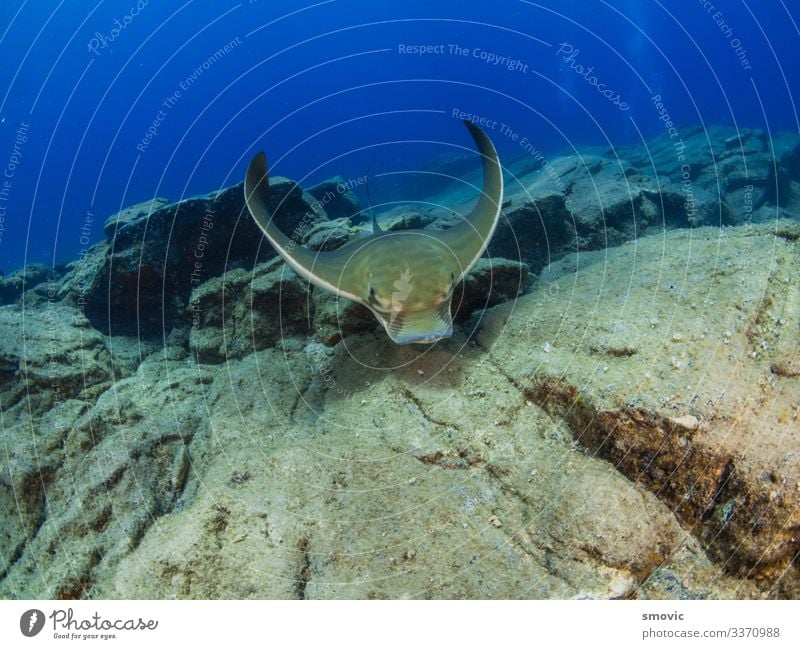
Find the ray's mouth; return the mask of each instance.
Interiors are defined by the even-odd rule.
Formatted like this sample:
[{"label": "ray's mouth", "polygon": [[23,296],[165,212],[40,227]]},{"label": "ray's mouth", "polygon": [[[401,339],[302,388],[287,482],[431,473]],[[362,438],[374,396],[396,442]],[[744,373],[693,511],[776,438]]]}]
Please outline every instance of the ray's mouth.
[{"label": "ray's mouth", "polygon": [[402,312],[395,314],[393,318],[389,320],[383,317],[379,317],[389,337],[397,344],[430,344],[453,335],[453,327],[449,302],[444,302],[436,310],[419,313],[412,313]]},{"label": "ray's mouth", "polygon": [[397,344],[431,344],[448,337],[452,336],[452,325],[446,331],[404,336],[392,337],[392,340]]}]

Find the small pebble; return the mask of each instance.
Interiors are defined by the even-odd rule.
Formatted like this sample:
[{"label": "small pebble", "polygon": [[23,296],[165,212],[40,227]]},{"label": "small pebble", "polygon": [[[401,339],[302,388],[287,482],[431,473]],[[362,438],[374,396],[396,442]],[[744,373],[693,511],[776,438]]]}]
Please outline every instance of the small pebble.
[{"label": "small pebble", "polygon": [[492,525],[497,528],[501,528],[502,527],[502,523],[496,515],[492,515],[489,519],[488,522]]},{"label": "small pebble", "polygon": [[684,428],[688,430],[696,430],[699,426],[699,421],[696,416],[690,415],[684,415],[684,416],[672,418],[671,421],[675,424]]}]

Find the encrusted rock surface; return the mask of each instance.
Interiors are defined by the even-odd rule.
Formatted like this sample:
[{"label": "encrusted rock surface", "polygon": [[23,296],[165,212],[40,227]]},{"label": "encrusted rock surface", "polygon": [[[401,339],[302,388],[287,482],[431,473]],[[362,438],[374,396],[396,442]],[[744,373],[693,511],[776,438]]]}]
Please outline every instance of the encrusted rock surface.
[{"label": "encrusted rock surface", "polygon": [[[80,391],[37,418],[32,428],[21,407],[4,414],[4,441],[14,451],[2,474],[4,560],[0,592],[3,597],[375,597],[696,598],[797,596],[800,592],[796,566],[798,483],[798,378],[776,374],[771,365],[798,345],[797,243],[774,233],[792,230],[787,226],[679,231],[570,260],[548,269],[530,293],[495,307],[450,340],[432,347],[394,346],[380,330],[349,335],[332,348],[297,332],[255,352],[244,348],[221,363],[206,365],[177,345],[147,355],[135,371],[103,388],[100,395]],[[231,283],[234,294],[276,273],[268,267]],[[91,329],[98,350],[108,345]]]},{"label": "encrusted rock surface", "polygon": [[235,269],[203,284],[192,292],[189,309],[192,315],[192,325],[189,339],[190,347],[199,361],[217,363],[232,358],[237,358],[276,344],[283,338],[310,332],[312,313],[307,282],[298,277],[279,257],[257,266],[253,270]]},{"label": "encrusted rock surface", "polygon": [[347,180],[340,176],[330,179],[308,188],[306,192],[319,202],[318,209],[322,209],[330,219],[349,219],[355,222],[366,220],[367,215],[362,213],[360,204],[352,189],[352,181]]},{"label": "encrusted rock surface", "polygon": [[40,264],[30,264],[24,268],[14,271],[5,276],[0,273],[0,305],[12,304],[18,300],[24,292],[46,283],[56,280],[60,276],[60,271]]},{"label": "encrusted rock surface", "polygon": [[539,290],[509,306],[502,306],[486,317],[477,342],[488,351],[493,363],[533,402],[567,423],[579,444],[591,454],[608,459],[619,471],[657,495],[702,542],[726,571],[772,585],[783,595],[798,594],[797,556],[800,546],[800,383],[794,371],[800,357],[800,265],[797,242],[772,233],[783,229],[769,226],[724,229],[700,229],[647,238],[616,249],[562,260],[558,268],[542,274]]},{"label": "encrusted rock surface", "polygon": [[93,328],[79,309],[54,302],[27,311],[17,306],[0,306],[0,329],[4,333],[0,340],[0,397],[5,414],[10,410],[30,410],[31,415],[41,415],[59,401],[83,395],[95,395],[111,382],[111,357],[105,345],[103,336]]}]

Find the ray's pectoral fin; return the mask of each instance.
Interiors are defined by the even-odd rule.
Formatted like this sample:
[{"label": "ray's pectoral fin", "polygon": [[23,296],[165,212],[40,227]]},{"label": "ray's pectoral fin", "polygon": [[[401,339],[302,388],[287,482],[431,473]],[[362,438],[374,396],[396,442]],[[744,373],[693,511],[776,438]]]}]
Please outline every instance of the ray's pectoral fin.
[{"label": "ray's pectoral fin", "polygon": [[269,180],[266,159],[263,153],[259,153],[252,160],[247,171],[244,188],[246,205],[252,216],[266,237],[278,253],[294,271],[313,284],[349,298],[360,301],[362,297],[356,293],[357,287],[348,285],[344,270],[349,256],[338,251],[328,252],[317,252],[305,248],[282,233],[274,223],[270,202]]},{"label": "ray's pectoral fin", "polygon": [[459,224],[439,233],[438,237],[441,242],[448,246],[458,259],[461,269],[460,280],[471,269],[486,249],[494,233],[500,217],[504,191],[502,169],[495,147],[484,131],[465,119],[464,123],[474,140],[482,159],[483,179],[481,194],[477,203],[469,215]]}]

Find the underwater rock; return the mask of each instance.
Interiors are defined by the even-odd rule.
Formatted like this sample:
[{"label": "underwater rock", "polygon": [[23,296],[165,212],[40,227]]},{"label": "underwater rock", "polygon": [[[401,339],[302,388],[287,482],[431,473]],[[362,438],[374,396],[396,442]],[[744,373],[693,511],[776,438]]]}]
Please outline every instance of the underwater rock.
[{"label": "underwater rock", "polygon": [[[667,134],[648,142],[649,152],[639,146],[539,159],[530,155],[508,161],[516,179],[509,179],[504,213],[489,248],[491,255],[525,262],[534,274],[568,254],[601,249],[666,229],[774,220],[776,216],[800,213],[800,136],[784,135],[774,140],[774,161],[768,139],[763,132],[716,127],[680,130],[686,163],[676,155],[674,139]],[[71,263],[63,280],[53,277],[61,300],[79,301],[93,326],[104,333],[153,337],[182,323],[192,288],[235,267],[248,268],[275,255],[243,208],[242,186],[237,186],[167,206],[159,198],[127,209],[108,219],[104,228],[111,241],[93,246],[82,259]],[[288,179],[274,178],[271,185],[277,223],[284,232],[313,249],[333,249],[359,233],[342,221],[329,221],[325,211],[329,206],[356,205],[347,192],[337,192],[338,178],[311,188],[319,195],[336,194],[327,204]],[[448,227],[473,207],[475,188],[463,183],[450,183],[423,208],[416,204],[391,204],[377,216],[384,229]],[[0,292],[7,303],[19,298],[22,282],[13,274],[0,279]],[[33,286],[32,300],[46,301],[46,288]],[[464,170],[468,177],[480,169]],[[451,162],[460,170],[460,159]]]},{"label": "underwater rock", "polygon": [[542,273],[547,279],[513,304],[497,307],[484,316],[477,341],[489,351],[493,364],[535,403],[569,426],[577,442],[589,452],[607,459],[622,473],[655,493],[729,574],[750,578],[774,596],[796,597],[800,590],[796,558],[800,542],[794,531],[800,526],[800,457],[789,442],[799,429],[800,382],[773,370],[784,359],[796,359],[800,343],[800,261],[796,241],[775,236],[772,225],[752,228],[698,229],[636,240],[636,244],[574,258],[575,272]]},{"label": "underwater rock", "polygon": [[352,226],[349,218],[343,218],[335,220],[320,222],[308,229],[303,235],[301,243],[306,247],[314,250],[325,251],[333,250],[340,247],[356,236],[357,232]]},{"label": "underwater rock", "polygon": [[351,184],[340,175],[310,187],[305,191],[318,201],[320,206],[330,220],[341,219],[349,219],[354,223],[358,223],[368,221],[368,214],[362,213],[360,203],[351,188]]},{"label": "underwater rock", "polygon": [[573,220],[562,195],[556,192],[539,194],[533,199],[522,202],[512,200],[511,205],[505,209],[488,249],[490,256],[519,260],[527,264],[533,273],[538,273],[553,260],[563,256],[575,248],[575,241]]},{"label": "underwater rock", "polygon": [[[394,346],[377,327],[326,348],[301,330],[258,352],[237,308],[274,314],[282,286],[300,300],[301,281],[282,276],[277,259],[248,272],[239,268],[196,289],[218,341],[208,356],[228,362],[210,365],[164,351],[146,357],[132,375],[43,415],[38,460],[23,418],[4,428],[7,444],[20,444],[14,467],[0,477],[0,527],[8,564],[0,579],[2,597],[419,598],[692,598],[796,596],[800,588],[791,559],[798,459],[780,437],[794,428],[797,380],[774,376],[768,369],[785,337],[796,345],[795,321],[776,324],[795,309],[797,242],[751,228],[746,231],[680,231],[574,259],[543,275],[531,293],[487,311],[474,345],[462,334],[431,347]],[[491,260],[517,281],[522,268]],[[29,493],[23,509],[12,509],[14,492]],[[41,487],[35,485],[37,461],[48,469]],[[634,351],[627,356],[613,353],[624,340]],[[98,351],[118,342],[94,338]],[[40,515],[46,492],[48,517]]]},{"label": "underwater rock", "polygon": [[279,257],[247,270],[238,268],[206,282],[193,291],[187,311],[192,323],[189,339],[190,349],[200,362],[220,363],[275,345],[281,338],[308,333],[311,323],[309,284],[291,271]]},{"label": "underwater rock", "polygon": [[526,264],[504,258],[480,258],[464,279],[460,287],[456,287],[453,299],[454,320],[460,321],[477,311],[514,299],[529,289],[533,281],[533,277],[529,272]]},{"label": "underwater rock", "polygon": [[29,264],[23,268],[14,271],[4,276],[0,274],[0,305],[12,304],[18,300],[24,291],[30,290],[44,283],[53,281],[59,278],[61,274],[58,269],[39,264]]},{"label": "underwater rock", "polygon": [[312,296],[314,308],[314,334],[326,345],[333,345],[351,334],[378,330],[380,326],[373,315],[366,306],[360,304],[327,291],[314,290]]},{"label": "underwater rock", "polygon": [[[654,571],[667,565],[673,578],[682,584],[708,563],[698,543],[684,534],[667,507],[607,464],[572,447],[568,428],[537,408],[526,406],[523,395],[485,362],[483,352],[457,344],[422,355],[370,334],[339,348],[325,364],[308,367],[299,349],[269,350],[231,361],[207,390],[208,428],[201,427],[188,449],[193,461],[182,506],[163,515],[145,531],[135,551],[99,573],[87,587],[90,595],[107,597],[346,598],[602,598],[634,596]],[[704,596],[749,595],[753,588],[715,573]],[[650,596],[673,597],[668,585],[647,582]],[[396,369],[390,373],[364,366],[374,360]]]},{"label": "underwater rock", "polygon": [[721,126],[701,127],[678,128],[677,138],[667,133],[649,141],[646,149],[640,146],[623,147],[616,152],[637,167],[670,178],[675,188],[674,192],[691,202],[696,201],[699,189],[701,207],[694,225],[740,224],[749,221],[752,214],[765,204],[797,211],[800,201],[800,164],[800,134],[788,132],[771,137],[764,131]]},{"label": "underwater rock", "polygon": [[415,204],[399,204],[381,212],[379,216],[376,215],[380,228],[385,231],[389,231],[411,229],[420,229],[425,228],[432,224],[436,221],[436,215],[430,209],[424,208],[420,212],[420,206]]},{"label": "underwater rock", "polygon": [[[60,290],[62,297],[80,298],[94,327],[108,334],[157,337],[181,322],[192,289],[205,280],[219,276],[228,268],[253,267],[257,259],[265,261],[276,254],[264,240],[260,231],[244,209],[243,188],[241,184],[220,191],[151,210],[138,206],[113,217],[106,232],[113,237],[107,244],[101,243],[91,248],[85,257],[74,263]],[[316,213],[312,208],[313,199],[291,180],[277,177],[272,180],[272,196],[278,224],[286,232],[301,235],[304,230],[326,219],[324,213]]]},{"label": "underwater rock", "polygon": [[110,240],[114,238],[116,231],[134,222],[145,220],[155,211],[170,204],[169,200],[162,198],[155,198],[150,200],[128,207],[113,215],[107,218],[103,226],[103,231],[106,237]]},{"label": "underwater rock", "polygon": [[570,178],[568,192],[569,197],[568,208],[572,217],[575,241],[573,250],[594,250],[618,245],[638,237],[653,223],[662,228],[664,224],[658,200],[659,185],[655,178],[641,174],[629,165],[603,160],[598,160],[576,169]]},{"label": "underwater rock", "polygon": [[667,176],[651,175],[627,161],[586,155],[580,158],[566,157],[556,158],[545,168],[519,178],[522,189],[512,184],[509,194],[511,203],[505,210],[506,220],[500,223],[490,249],[494,254],[524,260],[535,273],[568,253],[597,250],[631,241],[646,234],[666,229],[692,227],[710,223],[729,224],[736,220],[728,205],[703,186],[694,186],[690,201],[679,182],[674,182]]},{"label": "underwater rock", "polygon": [[183,358],[188,354],[185,349],[169,345],[169,339],[165,348],[162,341],[158,341],[122,336],[105,336],[104,343],[110,357],[111,371],[114,380],[119,380],[130,376],[135,373],[138,368],[145,359],[155,353],[167,354],[173,360]]},{"label": "underwater rock", "polygon": [[[17,449],[14,460],[0,476],[0,531],[16,530],[20,543],[12,546],[15,550],[0,586],[3,598],[34,596],[69,599],[91,596],[92,586],[124,557],[135,550],[146,530],[161,516],[181,505],[191,473],[191,458],[186,449],[205,428],[201,413],[210,378],[198,368],[187,367],[184,362],[167,362],[157,354],[142,364],[134,377],[120,381],[91,402],[67,401],[40,421],[31,444],[23,441],[32,435],[21,424],[5,433],[23,442]],[[4,508],[7,490],[21,495],[22,508],[9,511]]]},{"label": "underwater rock", "polygon": [[102,335],[92,327],[80,310],[56,303],[24,310],[16,306],[0,306],[0,329],[5,333],[0,339],[0,401],[3,405],[5,422],[11,422],[22,401],[26,411],[18,416],[39,416],[64,400],[74,398],[89,399],[110,380],[110,357],[105,347]]},{"label": "underwater rock", "polygon": [[[639,145],[603,151],[589,148],[578,154],[547,158],[528,155],[506,161],[511,174],[506,183],[505,219],[500,222],[490,246],[491,254],[525,261],[535,273],[565,255],[579,251],[598,250],[666,229],[739,224],[772,220],[781,215],[800,214],[800,134],[781,134],[772,141],[761,131],[720,127],[679,129],[680,151],[676,150],[676,140],[667,134],[650,140],[646,148]],[[439,205],[457,205],[460,212],[470,209],[461,191],[452,187],[431,200]],[[451,218],[440,213],[439,220],[446,223]]]},{"label": "underwater rock", "polygon": [[[34,425],[27,416],[9,417],[5,412],[2,435],[5,448],[4,461],[0,466],[0,580],[7,576],[9,567],[19,561],[26,549],[38,535],[41,526],[47,515],[46,504],[52,500],[58,502],[57,496],[49,491],[55,476],[64,456],[63,444],[72,426],[90,406],[89,402],[76,399],[59,399],[53,401],[52,408],[36,417]],[[1,586],[5,597],[19,596],[13,590],[9,591]],[[35,589],[42,585],[29,584]]]}]

